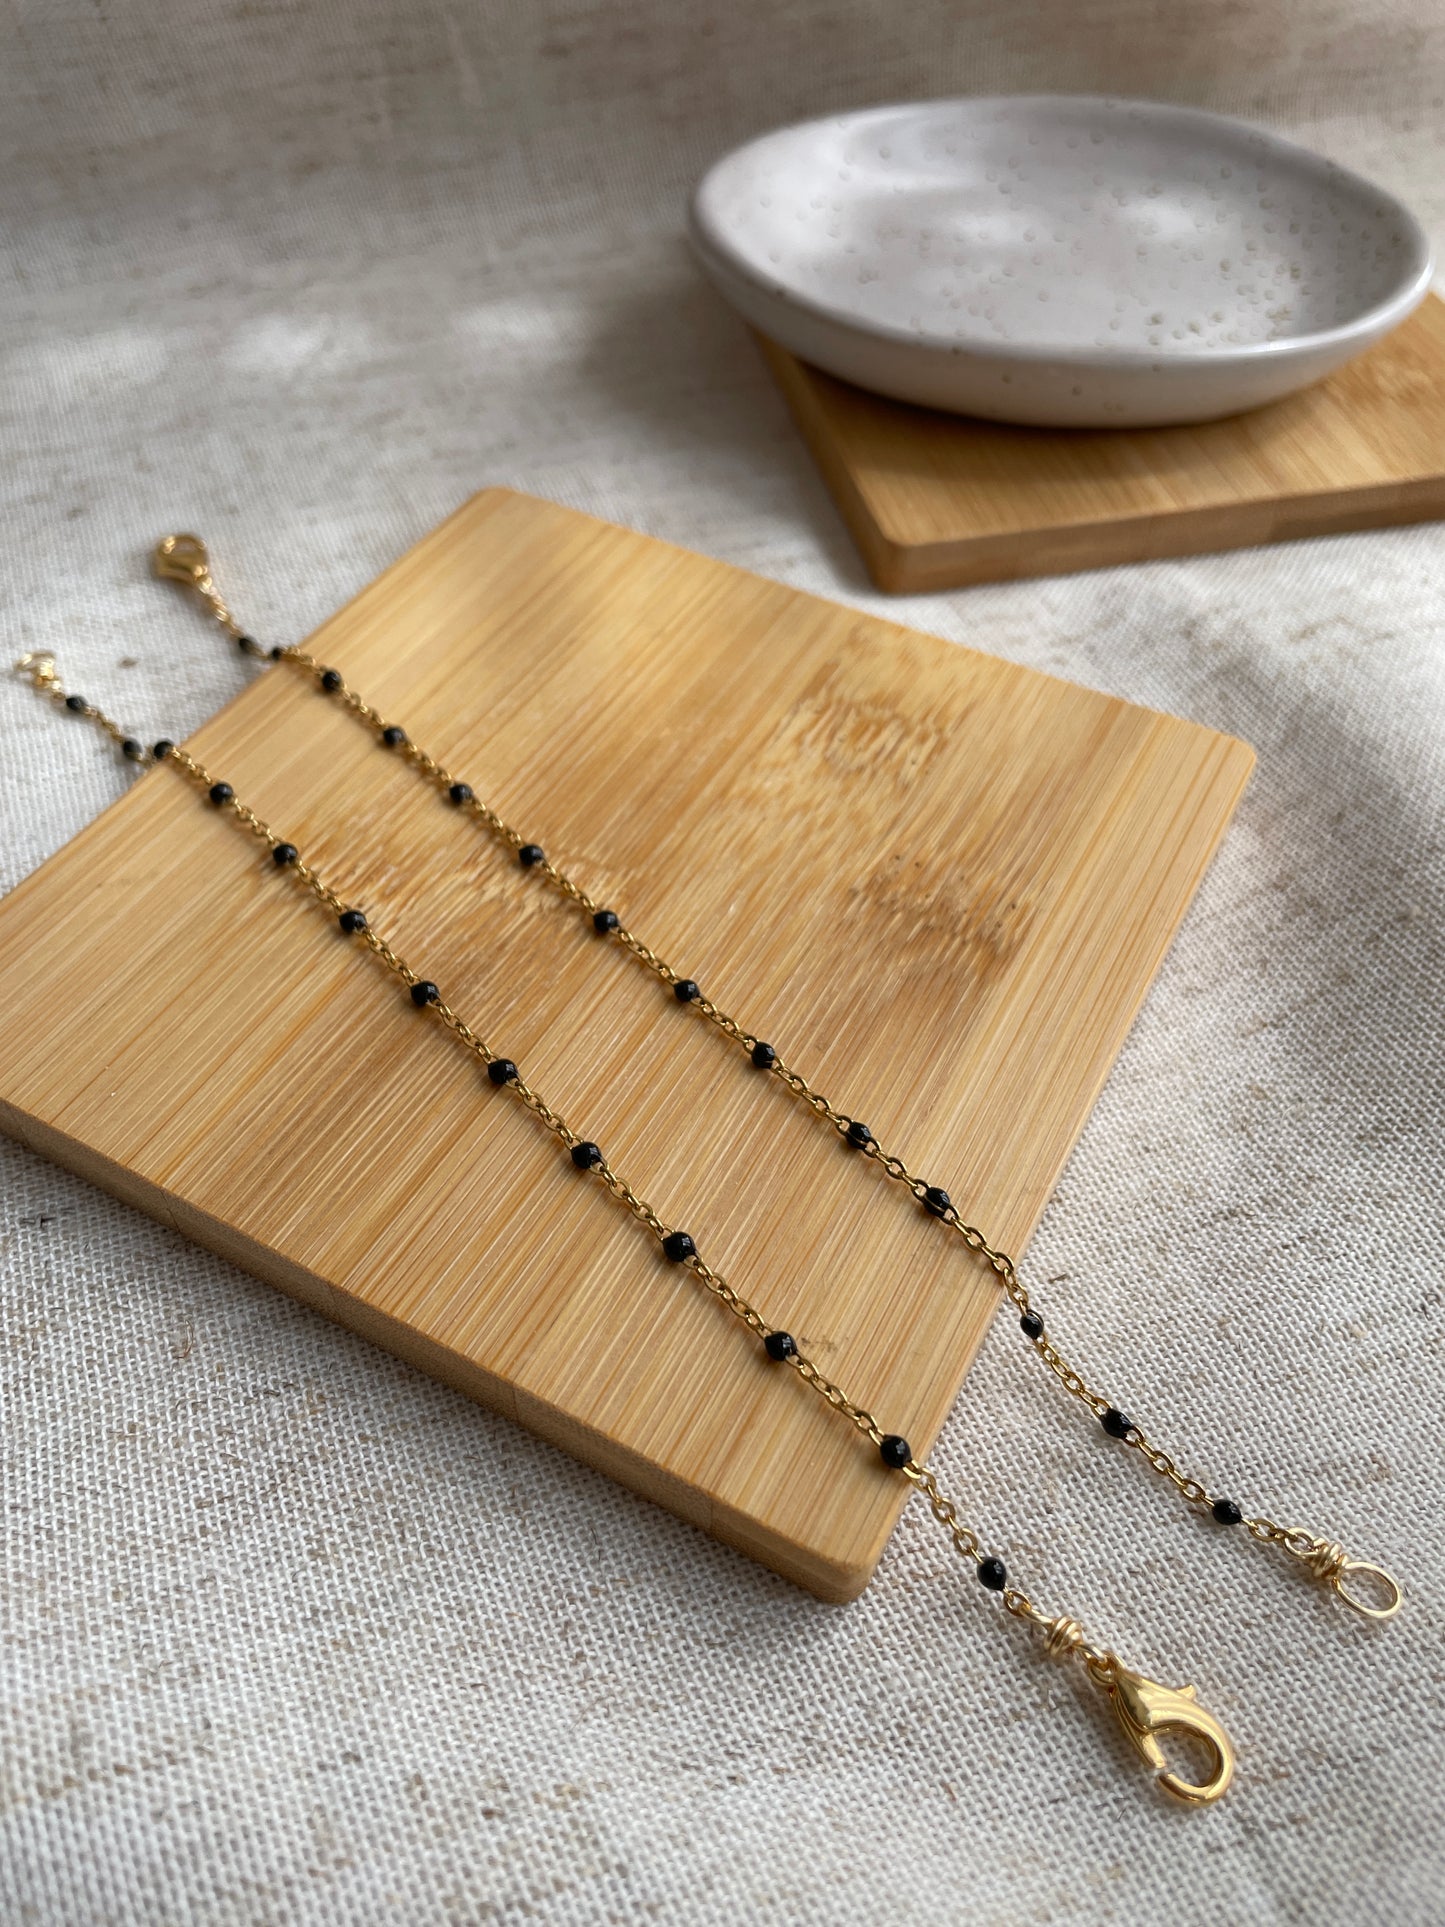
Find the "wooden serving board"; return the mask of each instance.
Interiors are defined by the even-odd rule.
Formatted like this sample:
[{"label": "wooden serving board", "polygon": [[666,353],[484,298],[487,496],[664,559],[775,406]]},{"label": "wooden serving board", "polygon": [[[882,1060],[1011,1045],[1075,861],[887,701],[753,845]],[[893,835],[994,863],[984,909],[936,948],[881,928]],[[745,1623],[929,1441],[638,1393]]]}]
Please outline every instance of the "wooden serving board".
[{"label": "wooden serving board", "polygon": [[[902,628],[543,502],[497,489],[478,495],[317,632],[310,645],[735,1014],[954,1196],[1007,1249],[1024,1245],[1249,773],[1252,752],[1228,737]],[[9,995],[0,1014],[0,1124],[13,1135],[831,1599],[861,1591],[909,1491],[874,1452],[690,1280],[374,962],[185,781],[156,768],[0,905],[0,970],[9,986],[45,981],[43,1023],[30,996]],[[290,669],[263,672],[190,745],[378,927],[699,1248],[852,1394],[924,1450],[935,1436],[997,1302],[994,1287],[961,1245],[649,976]]]},{"label": "wooden serving board", "polygon": [[1302,393],[1240,416],[1197,426],[1143,431],[1051,431],[974,421],[889,400],[827,376],[769,341],[761,345],[877,585],[905,594],[1445,517],[1445,304],[1434,295],[1374,350]]}]

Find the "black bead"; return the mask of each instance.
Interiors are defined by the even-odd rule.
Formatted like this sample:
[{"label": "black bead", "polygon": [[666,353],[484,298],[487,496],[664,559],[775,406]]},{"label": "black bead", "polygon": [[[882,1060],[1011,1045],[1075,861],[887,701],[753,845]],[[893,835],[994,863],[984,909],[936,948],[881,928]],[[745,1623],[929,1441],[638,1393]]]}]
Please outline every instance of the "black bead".
[{"label": "black bead", "polygon": [[343,688],[343,678],[340,672],[331,667],[322,671],[319,678],[320,686],[323,690],[329,693],[333,693]]},{"label": "black bead", "polygon": [[583,1141],[571,1147],[571,1159],[578,1170],[586,1171],[595,1168],[604,1162],[603,1152],[595,1142]]},{"label": "black bead", "polygon": [[406,744],[407,740],[406,732],[400,727],[393,724],[382,729],[380,739],[383,745],[389,748],[398,748]]},{"label": "black bead", "polygon": [[235,639],[238,647],[243,653],[260,656],[263,652],[260,647],[249,634],[238,634]]},{"label": "black bead", "polygon": [[1214,1520],[1223,1525],[1237,1525],[1243,1522],[1243,1512],[1236,1502],[1227,1498],[1221,1498],[1214,1501],[1211,1506],[1211,1513]]},{"label": "black bead", "polygon": [[592,919],[595,930],[600,934],[611,934],[621,928],[620,919],[615,912],[609,909],[602,909],[595,912]]},{"label": "black bead", "polygon": [[279,867],[284,867],[296,861],[299,854],[297,846],[288,842],[282,842],[275,845],[272,850],[272,860]]},{"label": "black bead", "polygon": [[930,1186],[923,1192],[922,1201],[926,1210],[933,1215],[939,1217],[945,1216],[951,1208],[951,1200],[947,1191],[937,1186]]},{"label": "black bead", "polygon": [[684,978],[674,982],[672,987],[675,998],[682,1003],[690,1003],[698,1000],[701,996],[700,986],[693,980]]},{"label": "black bead", "polygon": [[275,661],[281,660],[284,653],[283,645],[273,645],[267,653],[270,660]]},{"label": "black bead", "polygon": [[757,1068],[766,1070],[772,1068],[777,1063],[777,1052],[771,1044],[762,1041],[758,1041],[753,1044],[750,1054],[752,1064]]},{"label": "black bead", "polygon": [[770,1359],[780,1363],[797,1354],[797,1345],[792,1336],[784,1331],[770,1331],[764,1338],[765,1349]]},{"label": "black bead", "polygon": [[450,801],[454,804],[460,806],[472,800],[474,794],[471,786],[463,782],[456,782],[449,786],[448,793]]},{"label": "black bead", "polygon": [[168,739],[159,739],[152,746],[151,753],[153,760],[158,763],[164,761],[176,745]]},{"label": "black bead", "polygon": [[1041,1314],[1031,1308],[1022,1314],[1019,1321],[1021,1330],[1029,1340],[1036,1340],[1042,1336],[1044,1329],[1044,1320]]},{"label": "black bead", "polygon": [[141,760],[145,754],[144,745],[136,738],[125,738],[122,742],[121,746],[124,756],[130,760]]},{"label": "black bead", "polygon": [[683,1231],[674,1231],[667,1234],[662,1241],[663,1250],[668,1259],[675,1263],[682,1263],[696,1255],[696,1245],[691,1236]]},{"label": "black bead", "polygon": [[490,1080],[494,1085],[501,1086],[516,1080],[519,1075],[518,1068],[512,1060],[503,1057],[490,1060],[487,1065],[487,1073]]},{"label": "black bead", "polygon": [[981,1584],[990,1591],[999,1592],[1005,1589],[1007,1582],[1007,1573],[1004,1563],[996,1557],[991,1556],[980,1561],[977,1568],[977,1576]]},{"label": "black bead", "polygon": [[1121,1440],[1125,1439],[1133,1428],[1133,1421],[1120,1409],[1111,1406],[1100,1416],[1100,1422],[1104,1430],[1110,1437]]},{"label": "black bead", "polygon": [[230,802],[234,799],[234,789],[228,782],[218,782],[211,786],[208,793],[213,804],[219,807]]},{"label": "black bead", "polygon": [[899,1435],[886,1435],[879,1444],[879,1450],[883,1463],[891,1469],[901,1469],[909,1463],[912,1457],[911,1448],[907,1440]]},{"label": "black bead", "polygon": [[440,1001],[440,991],[435,983],[424,980],[411,985],[409,991],[412,1002],[419,1009]]},{"label": "black bead", "polygon": [[65,707],[72,712],[80,712],[85,710],[87,706],[86,699],[77,694],[70,694],[65,699]]},{"label": "black bead", "polygon": [[518,860],[525,869],[537,866],[545,861],[545,853],[541,845],[529,843],[521,846],[518,851]]},{"label": "black bead", "polygon": [[360,909],[350,908],[340,913],[338,920],[341,930],[347,934],[357,934],[367,929],[367,918]]},{"label": "black bead", "polygon": [[851,1148],[864,1149],[873,1142],[873,1134],[868,1126],[860,1121],[854,1120],[847,1125],[846,1139]]}]

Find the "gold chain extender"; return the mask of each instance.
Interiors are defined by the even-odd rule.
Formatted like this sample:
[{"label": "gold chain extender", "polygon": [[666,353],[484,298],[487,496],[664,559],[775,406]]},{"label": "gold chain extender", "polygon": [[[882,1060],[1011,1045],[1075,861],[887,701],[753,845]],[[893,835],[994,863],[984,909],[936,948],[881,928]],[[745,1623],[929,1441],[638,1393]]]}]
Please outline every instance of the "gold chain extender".
[{"label": "gold chain extender", "polygon": [[757,1067],[772,1073],[847,1142],[905,1188],[991,1270],[1018,1313],[1027,1340],[1063,1389],[1092,1413],[1109,1435],[1137,1453],[1193,1507],[1223,1525],[1243,1525],[1253,1541],[1280,1547],[1365,1618],[1390,1619],[1402,1603],[1402,1588],[1384,1567],[1348,1556],[1341,1544],[1298,1527],[1284,1526],[1262,1514],[1246,1515],[1232,1498],[1211,1492],[1203,1481],[1181,1470],[1174,1457],[1070,1364],[1055,1344],[1008,1254],[993,1247],[981,1231],[963,1218],[945,1191],[916,1175],[901,1158],[886,1151],[864,1124],[836,1107],[770,1045],[756,1037],[638,937],[614,912],[601,906],[537,844],[509,824],[472,790],[348,686],[343,675],[296,646],[265,649],[243,630],[216,589],[206,544],[192,533],[163,537],[152,554],[156,574],[191,589],[211,616],[247,655],[287,663],[347,710],[537,874],[691,1007],[748,1053]]},{"label": "gold chain extender", "polygon": [[[445,1027],[485,1070],[490,1083],[518,1100],[569,1153],[578,1169],[592,1174],[698,1283],[764,1343],[771,1358],[790,1367],[798,1379],[876,1447],[926,1500],[931,1515],[990,1591],[998,1592],[1010,1616],[1036,1629],[1048,1658],[1080,1658],[1086,1677],[1105,1694],[1124,1733],[1165,1793],[1192,1807],[1221,1799],[1232,1781],[1234,1748],[1221,1724],[1197,1701],[1194,1686],[1169,1687],[1129,1669],[1113,1652],[1090,1641],[1075,1618],[1044,1613],[1022,1590],[1008,1584],[1002,1561],[987,1554],[930,1467],[822,1371],[699,1253],[687,1235],[669,1227],[657,1210],[525,1080],[515,1063],[501,1055],[386,940],[365,915],[347,905],[291,843],[281,837],[250,807],[183,748],[165,740],[148,749],[90,701],[66,691],[51,654],[36,650],[19,659],[14,668],[45,698],[91,722],[119,745],[127,758],[140,766],[170,765],[267,850],[273,869],[360,940],[378,964],[405,986],[419,1011]],[[1160,1739],[1181,1732],[1203,1756],[1204,1766],[1192,1777],[1170,1768]]]}]

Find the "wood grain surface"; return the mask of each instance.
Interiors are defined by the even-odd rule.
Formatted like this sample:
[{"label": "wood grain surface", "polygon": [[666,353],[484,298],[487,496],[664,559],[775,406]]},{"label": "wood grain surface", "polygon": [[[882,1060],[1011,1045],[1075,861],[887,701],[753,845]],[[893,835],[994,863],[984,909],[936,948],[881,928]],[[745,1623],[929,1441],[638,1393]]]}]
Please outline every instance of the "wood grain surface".
[{"label": "wood grain surface", "polygon": [[[1235,740],[914,632],[534,499],[494,490],[476,496],[318,632],[311,645],[753,1030],[956,1199],[1006,1249],[1023,1247],[1245,782],[1253,755]],[[0,1124],[14,1135],[831,1599],[860,1591],[908,1494],[905,1483],[658,1249],[383,971],[180,776],[157,768],[0,904],[0,968],[12,988],[45,980],[43,1023],[30,996],[9,995],[0,1014]],[[281,666],[260,675],[190,743],[412,962],[748,1296],[884,1423],[928,1448],[995,1308],[996,1292],[960,1244],[718,1035],[293,672]]]},{"label": "wood grain surface", "polygon": [[1445,304],[1433,294],[1403,325],[1370,352],[1313,388],[1247,414],[1203,425],[1143,431],[1051,431],[974,421],[892,401],[824,375],[769,341],[760,343],[877,585],[890,592],[918,592],[1445,517]]}]

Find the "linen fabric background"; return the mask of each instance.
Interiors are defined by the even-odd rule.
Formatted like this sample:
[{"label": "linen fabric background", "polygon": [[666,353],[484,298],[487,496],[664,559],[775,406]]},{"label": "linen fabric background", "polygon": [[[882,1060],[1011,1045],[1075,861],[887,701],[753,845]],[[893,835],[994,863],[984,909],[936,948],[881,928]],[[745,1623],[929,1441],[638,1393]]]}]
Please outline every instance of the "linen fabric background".
[{"label": "linen fabric background", "polygon": [[[845,105],[951,91],[1106,90],[1207,103],[1295,133],[1407,195],[1439,237],[1445,212],[1445,61],[1436,0],[832,4],[498,4],[18,3],[4,24],[6,643],[56,646],[73,681],[148,735],[188,733],[250,673],[145,568],[158,533],[201,528],[247,621],[265,640],[300,637],[479,485],[504,481],[1250,739],[1260,768],[1028,1255],[1026,1271],[1078,1359],[1219,1487],[1397,1567],[1410,1599],[1393,1627],[1359,1623],[1281,1557],[1202,1526],[1051,1388],[1006,1318],[970,1378],[936,1453],[989,1544],[1147,1672],[1195,1683],[1238,1740],[1237,1788],[1204,1814],[1167,1806],[1083,1684],[1043,1664],[913,1507],[863,1600],[830,1609],[15,1146],[3,1144],[3,1637],[0,1916],[6,1923],[703,1922],[1421,1922],[1441,1918],[1442,1009],[1445,986],[1445,530],[1417,528],[895,602],[874,595],[747,336],[691,266],[681,235],[685,190],[716,152],[769,124]],[[9,886],[90,819],[127,781],[89,736],[4,684],[3,868]],[[6,984],[46,1023],[44,983]]]}]

